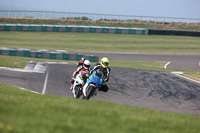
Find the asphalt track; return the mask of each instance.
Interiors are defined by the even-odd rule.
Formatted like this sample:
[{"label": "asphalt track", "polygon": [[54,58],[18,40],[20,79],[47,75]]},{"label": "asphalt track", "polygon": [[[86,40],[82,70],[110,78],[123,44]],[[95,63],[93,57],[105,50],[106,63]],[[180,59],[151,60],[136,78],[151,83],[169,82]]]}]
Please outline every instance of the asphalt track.
[{"label": "asphalt track", "polygon": [[[166,111],[170,112],[174,112],[187,114],[200,115],[200,84],[179,77],[169,72],[165,72],[145,70],[132,69],[124,68],[111,67],[111,71],[110,80],[107,84],[109,87],[109,91],[106,93],[102,92],[98,92],[97,96],[94,97],[90,100],[100,100],[107,101],[120,104],[137,107],[147,108]],[[46,76],[48,70],[48,78],[44,94],[54,95],[68,97],[74,97],[69,89],[70,85],[69,81],[72,73],[75,70],[76,66],[75,64],[45,64],[47,67],[47,71],[44,73],[32,72],[22,72],[0,69],[0,82],[27,89],[36,92],[41,93],[44,91],[44,87]]]},{"label": "asphalt track", "polygon": [[99,56],[100,58],[106,56],[104,57],[109,57],[110,60],[118,60],[135,61],[153,61],[166,62],[166,63],[170,62],[169,66],[168,64],[167,67],[169,69],[189,70],[196,71],[200,71],[200,65],[199,67],[200,61],[200,54],[146,54],[128,53],[94,53],[84,52],[86,53],[80,52],[80,54],[85,54]]}]

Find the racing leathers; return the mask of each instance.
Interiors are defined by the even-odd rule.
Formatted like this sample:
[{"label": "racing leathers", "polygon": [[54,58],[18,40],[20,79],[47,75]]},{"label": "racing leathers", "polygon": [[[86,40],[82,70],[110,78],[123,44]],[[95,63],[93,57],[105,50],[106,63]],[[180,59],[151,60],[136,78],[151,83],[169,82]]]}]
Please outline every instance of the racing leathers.
[{"label": "racing leathers", "polygon": [[107,84],[105,83],[109,81],[109,77],[111,69],[109,67],[105,68],[102,67],[100,63],[98,63],[93,67],[94,68],[90,70],[90,74],[92,74],[94,70],[96,70],[101,69],[104,75],[103,79],[103,83],[99,89],[99,91],[107,92],[108,90],[108,86],[106,85]]},{"label": "racing leathers", "polygon": [[[72,80],[69,81],[73,84],[74,82],[74,78],[76,78],[76,75],[81,71],[86,72],[84,73],[88,73],[90,71],[86,69],[82,66],[80,66],[73,72],[72,76]],[[86,78],[84,74],[83,77],[82,77],[84,81],[84,83],[85,83],[87,79],[86,80],[87,76]]]},{"label": "racing leathers", "polygon": [[77,64],[77,68],[81,66],[83,66],[85,60],[86,59],[82,57],[78,62]]}]

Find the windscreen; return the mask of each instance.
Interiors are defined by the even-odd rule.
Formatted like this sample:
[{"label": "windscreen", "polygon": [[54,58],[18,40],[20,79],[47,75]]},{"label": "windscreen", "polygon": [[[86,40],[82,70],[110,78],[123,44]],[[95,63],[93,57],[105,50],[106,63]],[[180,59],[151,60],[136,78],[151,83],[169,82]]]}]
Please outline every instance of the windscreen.
[{"label": "windscreen", "polygon": [[103,76],[103,72],[98,69],[99,70],[97,70],[94,72],[95,76],[102,77]]}]

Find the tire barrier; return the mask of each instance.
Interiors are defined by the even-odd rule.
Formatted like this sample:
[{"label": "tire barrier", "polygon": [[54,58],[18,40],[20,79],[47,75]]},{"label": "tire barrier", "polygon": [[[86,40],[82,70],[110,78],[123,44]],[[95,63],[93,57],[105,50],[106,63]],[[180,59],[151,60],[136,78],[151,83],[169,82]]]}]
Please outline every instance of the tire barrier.
[{"label": "tire barrier", "polygon": [[166,30],[152,29],[148,29],[149,31],[149,35],[170,35],[183,36],[187,36],[200,37],[200,31],[187,31],[173,30]]},{"label": "tire barrier", "polygon": [[87,33],[103,33],[120,34],[133,34],[144,35],[148,35],[148,30],[143,28],[130,28],[116,27],[112,27],[94,26],[83,26],[65,25],[31,25],[13,24],[0,24],[0,31],[20,31],[41,32],[70,32]]},{"label": "tire barrier", "polygon": [[77,61],[81,59],[83,56],[86,59],[91,61],[92,62],[97,62],[99,61],[99,57],[98,56],[90,55],[85,55],[73,53],[70,53],[66,51],[55,51],[43,50],[39,50],[23,49],[16,49],[4,48],[0,48],[0,55],[13,56],[25,57],[38,58],[50,59],[61,60],[70,60]]}]

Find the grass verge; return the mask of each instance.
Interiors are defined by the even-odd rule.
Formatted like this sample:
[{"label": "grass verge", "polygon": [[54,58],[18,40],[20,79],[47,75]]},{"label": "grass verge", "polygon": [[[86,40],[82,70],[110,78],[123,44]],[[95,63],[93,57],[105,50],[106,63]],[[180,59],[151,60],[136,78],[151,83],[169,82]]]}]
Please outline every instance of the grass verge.
[{"label": "grass verge", "polygon": [[169,36],[155,36],[135,35],[113,34],[91,33],[75,33],[53,32],[10,32],[0,31],[0,47],[17,48],[39,49],[60,50],[74,51],[89,52],[119,52],[142,53],[199,53],[200,49],[200,44],[199,46],[200,38],[198,37],[191,37]]},{"label": "grass verge", "polygon": [[[33,133],[37,132],[42,133],[50,133],[79,132],[86,133],[90,132],[97,133],[106,132],[104,133],[117,132],[130,132],[145,133],[143,132],[153,133],[158,132],[169,133],[173,132],[174,133],[197,133],[200,129],[199,125],[200,117],[196,116],[179,114],[175,113],[171,113],[140,108],[131,107],[127,106],[114,104],[101,101],[89,101],[79,100],[71,98],[60,97],[48,95],[40,95],[23,90],[0,83],[0,123],[3,123],[5,125],[10,125],[12,128],[12,133]],[[5,132],[6,128],[1,128],[0,131]]]}]

